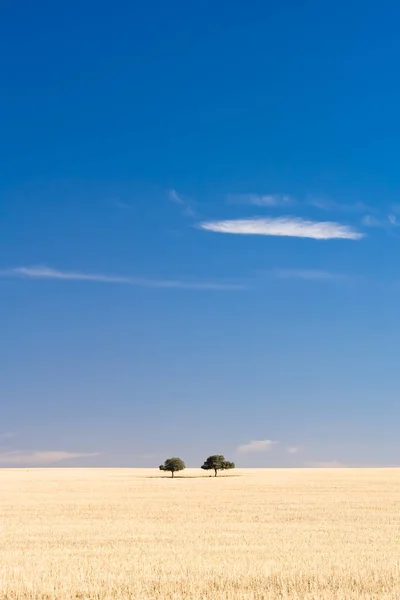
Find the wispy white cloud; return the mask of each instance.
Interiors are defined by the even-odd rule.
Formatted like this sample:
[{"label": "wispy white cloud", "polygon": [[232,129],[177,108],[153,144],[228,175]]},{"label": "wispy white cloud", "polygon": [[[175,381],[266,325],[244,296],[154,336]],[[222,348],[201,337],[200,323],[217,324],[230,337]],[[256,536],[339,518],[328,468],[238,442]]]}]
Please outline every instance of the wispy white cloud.
[{"label": "wispy white cloud", "polygon": [[295,454],[299,453],[301,449],[299,446],[288,446],[286,450],[288,454],[294,455]]},{"label": "wispy white cloud", "polygon": [[361,219],[361,223],[364,227],[385,229],[387,233],[391,233],[391,230],[400,226],[400,222],[397,217],[398,207],[395,205],[386,208],[386,215],[384,210],[366,204],[360,201],[353,203],[342,203],[324,199],[317,198],[308,200],[308,204],[317,208],[328,211],[354,213],[365,213]]},{"label": "wispy white cloud", "polygon": [[365,235],[347,225],[334,222],[319,222],[306,220],[295,217],[283,217],[279,218],[256,218],[229,220],[213,221],[206,221],[199,224],[200,229],[221,233],[248,235],[283,236],[318,239],[344,239],[359,240]]},{"label": "wispy white cloud", "polygon": [[279,442],[271,440],[254,440],[247,444],[241,445],[237,447],[237,452],[243,454],[252,453],[256,453],[268,451],[272,446],[278,444]]},{"label": "wispy white cloud", "polygon": [[328,198],[317,196],[311,196],[304,200],[299,200],[288,194],[270,194],[247,193],[243,194],[229,194],[227,198],[229,204],[245,204],[263,207],[286,207],[295,205],[306,206],[310,206],[325,211],[351,213],[364,212],[377,212],[374,208],[361,201],[357,201],[352,203],[346,202],[339,202]]},{"label": "wispy white cloud", "polygon": [[321,270],[307,269],[275,269],[271,272],[274,277],[281,279],[299,279],[313,281],[332,282],[345,280],[349,278],[347,275],[338,273]]},{"label": "wispy white cloud", "polygon": [[296,199],[289,195],[285,194],[261,194],[250,193],[246,194],[230,194],[228,197],[228,203],[233,204],[245,204],[263,207],[280,207],[291,206],[297,203]]},{"label": "wispy white cloud", "polygon": [[0,452],[0,465],[13,466],[44,466],[68,460],[100,456],[98,452],[90,453],[85,453],[62,451],[34,451],[12,450],[14,451]]},{"label": "wispy white cloud", "polygon": [[361,221],[364,226],[369,227],[382,227],[384,226],[382,220],[373,216],[369,215],[365,215],[362,219]]},{"label": "wispy white cloud", "polygon": [[131,209],[132,207],[132,205],[128,203],[121,201],[117,200],[116,202],[116,206],[119,208],[126,209]]},{"label": "wispy white cloud", "polygon": [[184,204],[185,202],[175,189],[171,189],[168,193],[170,200],[176,203],[180,204]]},{"label": "wispy white cloud", "polygon": [[174,188],[168,191],[168,196],[171,201],[181,206],[182,214],[185,216],[192,218],[198,218],[198,214],[194,207],[195,205],[194,201],[186,196],[177,192]]},{"label": "wispy white cloud", "polygon": [[397,218],[397,216],[393,214],[389,214],[384,217],[378,217],[368,214],[362,218],[362,224],[367,227],[384,228],[389,229],[393,227],[399,227],[400,223]]},{"label": "wispy white cloud", "polygon": [[63,271],[44,266],[34,266],[30,267],[18,267],[6,270],[0,271],[0,277],[17,277],[29,279],[61,280],[68,281],[76,281],[95,282],[109,284],[123,284],[141,287],[153,288],[172,289],[231,291],[248,289],[247,285],[234,283],[216,282],[203,282],[171,280],[158,280],[130,277],[112,275],[84,273],[75,271]]},{"label": "wispy white cloud", "polygon": [[45,266],[34,266],[30,267],[19,267],[13,268],[7,271],[1,271],[2,276],[18,276],[30,279],[55,279],[81,281],[89,281],[105,283],[123,283],[127,284],[131,282],[130,278],[126,277],[100,274],[93,274],[71,271],[63,271]]},{"label": "wispy white cloud", "polygon": [[307,199],[307,204],[316,208],[327,211],[338,212],[344,212],[351,213],[364,212],[368,211],[373,213],[375,209],[367,205],[363,202],[359,201],[353,203],[339,202],[329,199],[317,197]]}]

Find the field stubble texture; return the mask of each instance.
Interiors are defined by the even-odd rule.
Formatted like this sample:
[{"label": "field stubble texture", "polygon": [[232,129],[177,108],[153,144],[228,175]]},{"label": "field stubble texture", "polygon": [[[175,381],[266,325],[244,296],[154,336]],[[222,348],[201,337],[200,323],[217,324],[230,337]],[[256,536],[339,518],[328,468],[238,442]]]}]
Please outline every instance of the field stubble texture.
[{"label": "field stubble texture", "polygon": [[400,599],[400,469],[268,469],[241,470],[215,478],[189,468],[173,480],[152,470],[128,469],[0,469],[1,526],[0,537],[0,597],[5,600],[115,600],[193,600]]}]

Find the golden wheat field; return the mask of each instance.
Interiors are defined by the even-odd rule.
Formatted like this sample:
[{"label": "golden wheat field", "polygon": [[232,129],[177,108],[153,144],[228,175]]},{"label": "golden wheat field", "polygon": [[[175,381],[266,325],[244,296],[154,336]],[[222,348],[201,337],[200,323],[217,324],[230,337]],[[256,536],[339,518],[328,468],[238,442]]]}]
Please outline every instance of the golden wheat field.
[{"label": "golden wheat field", "polygon": [[2,599],[117,599],[158,600],[209,599],[221,600],[304,599],[400,598],[400,469],[267,469],[239,470],[214,478],[199,470],[187,470],[173,479],[155,470],[124,469],[8,469],[0,471],[1,525],[0,585]]}]

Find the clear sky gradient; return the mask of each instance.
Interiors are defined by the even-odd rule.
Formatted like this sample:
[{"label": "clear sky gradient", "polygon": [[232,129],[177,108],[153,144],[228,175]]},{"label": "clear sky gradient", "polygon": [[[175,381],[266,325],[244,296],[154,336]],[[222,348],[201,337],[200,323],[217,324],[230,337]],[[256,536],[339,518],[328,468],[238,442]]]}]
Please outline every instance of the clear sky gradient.
[{"label": "clear sky gradient", "polygon": [[0,466],[156,466],[171,454],[183,457],[189,466],[199,466],[209,454],[222,453],[239,466],[388,465],[400,463],[399,419],[400,183],[399,3],[390,1],[188,2],[25,2],[3,2],[0,11],[1,88],[0,199]]}]

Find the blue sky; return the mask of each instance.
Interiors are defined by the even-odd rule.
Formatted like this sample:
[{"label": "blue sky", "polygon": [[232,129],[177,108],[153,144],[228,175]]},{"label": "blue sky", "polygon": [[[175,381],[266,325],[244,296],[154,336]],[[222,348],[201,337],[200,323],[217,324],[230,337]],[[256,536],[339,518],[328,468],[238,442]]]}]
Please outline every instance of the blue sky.
[{"label": "blue sky", "polygon": [[293,2],[167,3],[73,2],[3,3],[0,16],[1,81],[0,270],[0,399],[1,405],[0,466],[155,466],[170,455],[182,456],[190,466],[199,466],[210,453],[223,453],[240,466],[389,465],[398,463],[399,379],[397,357],[399,330],[400,271],[397,258],[400,247],[400,133],[398,68],[400,7],[394,2]]}]

